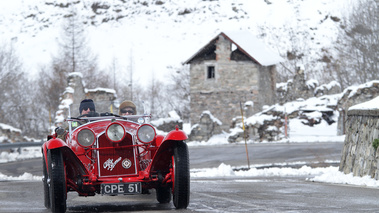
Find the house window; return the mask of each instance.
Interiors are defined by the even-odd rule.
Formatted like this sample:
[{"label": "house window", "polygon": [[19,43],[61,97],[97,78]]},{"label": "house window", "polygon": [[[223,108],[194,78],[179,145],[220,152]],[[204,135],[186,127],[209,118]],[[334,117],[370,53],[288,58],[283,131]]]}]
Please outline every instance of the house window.
[{"label": "house window", "polygon": [[215,66],[207,66],[207,79],[215,79]]}]

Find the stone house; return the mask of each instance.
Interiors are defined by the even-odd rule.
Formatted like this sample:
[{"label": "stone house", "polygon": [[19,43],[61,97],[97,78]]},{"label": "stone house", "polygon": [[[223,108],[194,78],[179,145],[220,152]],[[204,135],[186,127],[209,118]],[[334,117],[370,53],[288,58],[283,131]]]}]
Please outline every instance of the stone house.
[{"label": "stone house", "polygon": [[234,32],[222,32],[211,40],[184,63],[190,65],[190,94],[191,100],[190,104],[191,112],[190,119],[192,124],[197,123],[202,112],[208,110],[218,119],[222,122],[221,128],[226,131],[230,128],[233,118],[241,114],[240,109],[240,103],[253,102],[253,107],[244,115],[248,116],[260,111],[264,105],[270,105],[275,103],[276,83],[276,64],[283,60],[281,57],[270,50],[261,42],[248,31],[238,31]]}]

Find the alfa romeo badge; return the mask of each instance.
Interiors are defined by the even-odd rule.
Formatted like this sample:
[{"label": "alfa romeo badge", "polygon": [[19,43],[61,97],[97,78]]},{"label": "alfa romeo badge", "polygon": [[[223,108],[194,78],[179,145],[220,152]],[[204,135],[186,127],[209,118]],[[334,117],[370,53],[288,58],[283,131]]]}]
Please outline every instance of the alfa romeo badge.
[{"label": "alfa romeo badge", "polygon": [[122,161],[122,167],[126,169],[129,169],[130,168],[132,164],[130,160],[126,158]]}]

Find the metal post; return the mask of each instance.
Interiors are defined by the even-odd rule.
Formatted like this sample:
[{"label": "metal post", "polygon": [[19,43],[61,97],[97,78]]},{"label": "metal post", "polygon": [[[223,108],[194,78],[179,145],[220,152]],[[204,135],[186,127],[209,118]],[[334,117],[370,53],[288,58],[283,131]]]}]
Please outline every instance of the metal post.
[{"label": "metal post", "polygon": [[250,168],[249,156],[248,152],[247,141],[245,128],[243,114],[242,104],[240,101],[240,107],[242,120],[242,124],[244,133],[245,146],[247,159],[248,167],[249,170]]}]

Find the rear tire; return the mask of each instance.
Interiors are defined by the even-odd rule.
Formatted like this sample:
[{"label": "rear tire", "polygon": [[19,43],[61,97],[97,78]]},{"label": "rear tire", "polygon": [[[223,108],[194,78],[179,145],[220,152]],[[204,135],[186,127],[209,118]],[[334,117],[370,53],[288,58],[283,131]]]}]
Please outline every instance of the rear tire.
[{"label": "rear tire", "polygon": [[169,203],[171,200],[171,191],[170,187],[157,187],[156,190],[156,197],[158,202],[161,203]]},{"label": "rear tire", "polygon": [[48,151],[48,159],[49,165],[48,163],[49,172],[48,170],[50,181],[50,186],[49,188],[51,209],[53,213],[58,213],[65,212],[66,210],[66,180],[64,167],[62,154],[60,150],[54,149]]},{"label": "rear tire", "polygon": [[47,182],[49,177],[48,176],[46,164],[45,156],[43,156],[43,162],[42,160],[43,166],[43,177],[42,182],[43,180],[44,194],[44,205],[48,210],[50,207],[50,200],[49,187]]},{"label": "rear tire", "polygon": [[174,150],[173,163],[173,175],[174,173],[173,182],[173,202],[176,209],[186,209],[189,203],[190,191],[190,183],[189,158],[188,147],[186,143],[180,142]]}]

